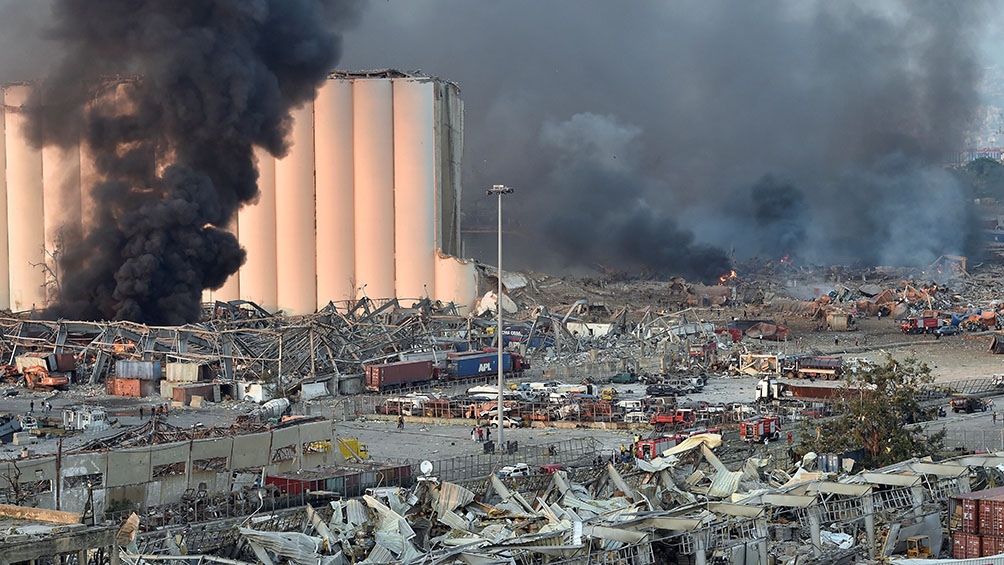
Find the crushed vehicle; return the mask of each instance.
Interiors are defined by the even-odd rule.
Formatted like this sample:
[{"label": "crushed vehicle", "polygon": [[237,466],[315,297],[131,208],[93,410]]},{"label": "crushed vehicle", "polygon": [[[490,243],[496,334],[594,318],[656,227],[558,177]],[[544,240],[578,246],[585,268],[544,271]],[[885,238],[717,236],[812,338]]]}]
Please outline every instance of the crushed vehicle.
[{"label": "crushed vehicle", "polygon": [[497,473],[497,477],[504,478],[528,476],[532,474],[531,469],[527,463],[515,463],[515,464],[502,467]]}]

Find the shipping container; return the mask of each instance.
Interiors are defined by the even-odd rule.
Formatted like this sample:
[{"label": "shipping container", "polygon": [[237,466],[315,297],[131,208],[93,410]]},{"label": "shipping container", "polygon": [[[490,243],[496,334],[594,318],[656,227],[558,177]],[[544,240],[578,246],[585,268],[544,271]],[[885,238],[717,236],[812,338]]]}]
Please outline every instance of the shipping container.
[{"label": "shipping container", "polygon": [[193,396],[199,396],[208,401],[216,403],[220,401],[219,385],[214,383],[207,383],[203,384],[191,384],[176,386],[172,389],[172,400],[186,406],[190,405]]},{"label": "shipping container", "polygon": [[45,358],[41,357],[27,356],[18,356],[15,360],[15,364],[19,371],[23,372],[25,368],[36,366],[40,366],[49,370],[48,364]]},{"label": "shipping container", "polygon": [[988,501],[987,512],[991,512],[990,508],[994,507],[1004,509],[1004,487],[998,487],[954,495],[949,498],[949,529],[953,532],[957,531],[970,534],[979,534],[1004,535],[1001,523],[1004,518],[996,517],[997,524],[995,525],[993,516],[987,525],[981,525],[981,505]]},{"label": "shipping container", "polygon": [[153,396],[158,392],[156,383],[153,381],[138,379],[108,378],[106,381],[106,390],[107,394],[118,396],[137,397],[142,397]]},{"label": "shipping container", "polygon": [[117,360],[115,367],[115,374],[117,378],[152,380],[159,380],[161,376],[161,365],[160,361],[145,361]]},{"label": "shipping container", "polygon": [[433,380],[433,363],[429,360],[420,360],[416,361],[405,361],[392,363],[365,365],[365,383],[366,390],[377,392],[393,388],[427,382]]},{"label": "shipping container", "polygon": [[[494,351],[483,351],[464,355],[450,356],[447,361],[447,374],[449,378],[465,378],[485,375],[498,374],[498,353]],[[517,354],[505,352],[502,357],[502,369],[504,373],[519,374],[529,368],[524,358]]]},{"label": "shipping container", "polygon": [[998,555],[1004,553],[1004,536],[982,536],[982,556],[989,556]]},{"label": "shipping container", "polygon": [[[980,516],[979,523],[979,532],[986,536],[1004,537],[1004,499],[979,499]],[[1004,552],[1003,547],[1001,552]]]},{"label": "shipping container", "polygon": [[973,534],[979,533],[979,501],[975,499],[962,499],[962,522],[960,531],[964,533]]},{"label": "shipping container", "polygon": [[47,355],[46,359],[47,369],[51,372],[62,372],[64,373],[76,371],[76,360],[74,355],[70,353],[54,354]]},{"label": "shipping container", "polygon": [[197,382],[201,380],[211,380],[209,377],[211,373],[208,366],[191,363],[167,363],[165,368],[166,370],[166,379],[171,382]]},{"label": "shipping container", "polygon": [[952,557],[956,559],[961,559],[978,557],[982,557],[982,548],[981,539],[979,535],[960,532],[954,532],[952,535]]}]

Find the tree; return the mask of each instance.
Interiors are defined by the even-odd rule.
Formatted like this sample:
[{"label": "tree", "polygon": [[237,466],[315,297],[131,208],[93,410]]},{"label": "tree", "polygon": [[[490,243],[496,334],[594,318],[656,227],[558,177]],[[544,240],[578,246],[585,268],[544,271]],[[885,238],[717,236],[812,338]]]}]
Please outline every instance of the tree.
[{"label": "tree", "polygon": [[823,424],[804,420],[800,424],[800,439],[799,448],[801,452],[840,453],[863,450],[864,458],[859,463],[866,468],[876,468],[915,457],[929,455],[943,449],[944,430],[929,436],[925,434],[920,422],[926,419],[925,410],[919,405],[925,388],[933,381],[929,367],[912,359],[897,362],[890,357],[882,364],[849,374],[835,399],[833,409],[836,416]]}]

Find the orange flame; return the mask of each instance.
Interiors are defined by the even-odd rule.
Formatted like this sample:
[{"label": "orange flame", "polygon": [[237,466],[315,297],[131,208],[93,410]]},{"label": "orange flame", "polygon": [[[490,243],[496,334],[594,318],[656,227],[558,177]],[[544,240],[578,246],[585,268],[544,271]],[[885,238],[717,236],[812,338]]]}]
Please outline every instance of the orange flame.
[{"label": "orange flame", "polygon": [[724,285],[729,279],[733,279],[737,278],[737,274],[735,270],[730,270],[730,273],[724,274],[719,277],[719,285]]}]

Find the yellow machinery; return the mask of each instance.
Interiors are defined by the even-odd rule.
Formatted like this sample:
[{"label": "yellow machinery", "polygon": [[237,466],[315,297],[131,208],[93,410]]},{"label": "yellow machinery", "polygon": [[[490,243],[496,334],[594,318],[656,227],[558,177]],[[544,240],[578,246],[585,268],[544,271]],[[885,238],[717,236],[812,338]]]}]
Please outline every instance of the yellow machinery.
[{"label": "yellow machinery", "polygon": [[358,438],[338,438],[338,447],[343,457],[348,461],[360,462],[369,458],[368,450],[366,445],[359,442]]},{"label": "yellow machinery", "polygon": [[907,538],[907,558],[928,558],[932,557],[931,544],[929,536],[917,536]]}]

